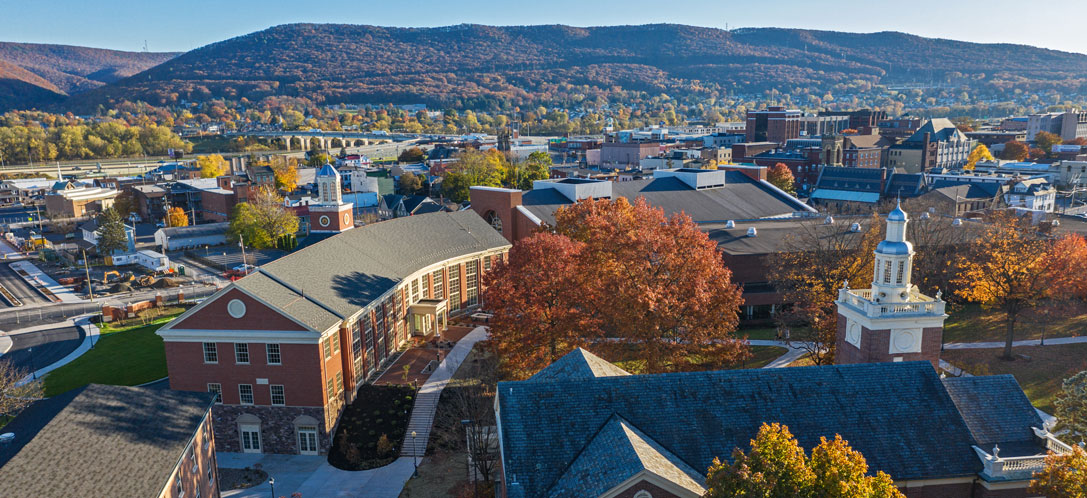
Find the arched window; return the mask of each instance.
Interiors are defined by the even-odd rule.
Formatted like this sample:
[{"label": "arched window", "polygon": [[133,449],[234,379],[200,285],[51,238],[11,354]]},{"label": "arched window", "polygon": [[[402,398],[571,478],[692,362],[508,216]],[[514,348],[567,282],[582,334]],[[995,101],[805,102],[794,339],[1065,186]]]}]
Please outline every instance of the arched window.
[{"label": "arched window", "polygon": [[500,233],[502,233],[503,229],[503,224],[501,218],[493,211],[489,211],[486,217],[488,222],[494,229]]}]

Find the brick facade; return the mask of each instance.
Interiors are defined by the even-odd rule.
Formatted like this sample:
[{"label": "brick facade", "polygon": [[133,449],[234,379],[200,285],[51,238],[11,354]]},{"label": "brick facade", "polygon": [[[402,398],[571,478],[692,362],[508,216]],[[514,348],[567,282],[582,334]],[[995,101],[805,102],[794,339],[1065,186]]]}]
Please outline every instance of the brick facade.
[{"label": "brick facade", "polygon": [[[214,433],[213,416],[208,415],[197,429],[191,444],[180,457],[180,463],[174,470],[160,496],[164,498],[175,498],[179,496],[177,492],[177,481],[181,481],[182,489],[185,497],[196,496],[214,498],[220,497],[218,481],[219,478],[215,452],[220,449]],[[194,492],[198,489],[199,493]]]},{"label": "brick facade", "polygon": [[846,341],[847,318],[839,313],[838,318],[835,357],[835,364],[873,363],[897,361],[928,361],[933,364],[934,369],[938,367],[942,342],[942,327],[931,327],[922,329],[921,353],[890,354],[890,339],[891,329],[872,330],[866,327],[861,326],[861,335],[860,348]]}]

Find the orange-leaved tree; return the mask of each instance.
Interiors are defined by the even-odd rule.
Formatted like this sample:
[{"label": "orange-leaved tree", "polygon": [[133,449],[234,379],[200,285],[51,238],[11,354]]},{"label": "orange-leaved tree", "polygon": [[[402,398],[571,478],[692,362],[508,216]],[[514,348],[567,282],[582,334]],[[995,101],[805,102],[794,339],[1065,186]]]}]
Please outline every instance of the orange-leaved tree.
[{"label": "orange-leaved tree", "polygon": [[505,262],[499,262],[492,271],[484,274],[486,285],[482,299],[494,314],[491,326],[496,332],[491,341],[502,363],[503,370],[512,378],[524,378],[541,369],[576,347],[585,346],[598,337],[599,329],[595,311],[595,302],[582,294],[589,288],[581,281],[587,276],[582,270],[583,244],[549,232],[541,232],[520,241],[511,249]]},{"label": "orange-leaved tree", "polygon": [[167,225],[170,227],[177,227],[188,226],[189,219],[185,211],[180,207],[171,207],[167,214]]},{"label": "orange-leaved tree", "polygon": [[776,187],[791,194],[795,194],[795,178],[791,170],[783,163],[777,163],[767,170],[767,181]]},{"label": "orange-leaved tree", "polygon": [[997,309],[1004,312],[1006,333],[1003,356],[1011,360],[1016,323],[1023,312],[1034,307],[1052,292],[1062,291],[1057,287],[1067,281],[1058,276],[1064,271],[1058,266],[1064,259],[1053,254],[1053,243],[1042,237],[1025,221],[1008,214],[999,214],[992,217],[981,238],[971,251],[959,257],[960,273],[955,282],[957,286],[956,292],[964,299],[979,303],[986,309]]},{"label": "orange-leaved tree", "polygon": [[821,436],[820,444],[812,449],[810,459],[787,427],[778,423],[764,424],[760,428],[747,454],[737,447],[734,451],[731,464],[715,459],[708,472],[706,498],[720,498],[741,496],[774,498],[778,497],[801,498],[904,498],[903,494],[896,488],[890,476],[880,470],[873,476],[867,475],[868,467],[865,458],[837,434],[831,441]]},{"label": "orange-leaved tree", "polygon": [[1042,471],[1035,473],[1028,489],[1029,493],[1045,496],[1049,498],[1082,498],[1087,497],[1087,452],[1081,446],[1074,446],[1071,452],[1060,454],[1050,453],[1045,460],[1045,466]]},{"label": "orange-leaved tree", "polygon": [[1025,144],[1015,140],[1004,143],[1004,148],[1001,154],[1001,159],[1020,161],[1027,159],[1029,155],[1029,147]]},{"label": "orange-leaved tree", "polygon": [[662,209],[650,206],[642,197],[632,203],[623,198],[613,200],[584,200],[556,212],[556,233],[585,244],[583,258],[589,288],[585,293],[598,302],[604,335],[621,340],[606,342],[620,349],[635,343],[640,349],[646,372],[685,370],[698,367],[695,358],[711,359],[718,364],[742,360],[749,354],[746,343],[732,335],[738,324],[739,307],[742,303],[741,290],[731,282],[731,272],[724,264],[716,244],[684,213],[666,216]]}]

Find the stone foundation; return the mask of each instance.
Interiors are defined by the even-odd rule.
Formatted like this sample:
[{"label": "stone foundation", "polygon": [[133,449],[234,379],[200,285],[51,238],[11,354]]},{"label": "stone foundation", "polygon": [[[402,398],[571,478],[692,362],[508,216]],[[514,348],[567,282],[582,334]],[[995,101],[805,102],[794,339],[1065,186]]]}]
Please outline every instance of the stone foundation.
[{"label": "stone foundation", "polygon": [[301,416],[308,416],[316,420],[316,423],[304,425],[314,425],[318,428],[319,454],[327,455],[331,445],[331,437],[325,426],[323,409],[318,407],[293,407],[246,405],[213,405],[212,414],[217,451],[232,452],[242,452],[237,419],[246,414],[254,416],[260,420],[262,453],[299,454],[295,420]]}]

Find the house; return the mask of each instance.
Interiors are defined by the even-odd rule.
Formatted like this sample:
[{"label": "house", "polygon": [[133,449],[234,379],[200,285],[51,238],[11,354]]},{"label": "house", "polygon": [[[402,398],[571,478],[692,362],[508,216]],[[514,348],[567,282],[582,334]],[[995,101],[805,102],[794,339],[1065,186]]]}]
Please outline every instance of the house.
[{"label": "house", "polygon": [[0,444],[0,486],[3,495],[12,497],[61,498],[76,496],[153,497],[220,497],[211,411],[213,396],[207,393],[164,390],[147,387],[91,385],[36,402],[3,427],[4,432],[13,435],[11,442]]},{"label": "house", "polygon": [[738,167],[733,170],[676,169],[654,171],[651,178],[617,182],[577,178],[568,178],[536,181],[530,191],[488,187],[474,187],[470,189],[471,207],[511,242],[529,236],[542,224],[555,224],[554,214],[560,207],[569,206],[582,199],[616,199],[622,197],[632,202],[643,197],[650,205],[661,208],[669,215],[684,212],[698,224],[808,215],[816,210],[760,178],[761,168]]},{"label": "house", "polygon": [[962,217],[970,213],[999,209],[1004,207],[1004,192],[1008,190],[1005,185],[994,183],[968,182],[958,182],[946,180],[941,180],[932,185],[932,189],[917,198],[917,202],[935,209],[936,214],[957,217]]},{"label": "house", "polygon": [[1005,195],[1005,202],[1009,208],[1018,208],[1033,211],[1050,213],[1054,211],[1056,199],[1056,190],[1044,178],[1032,178],[1030,179],[1019,179],[1013,182]]},{"label": "house", "polygon": [[512,246],[472,211],[409,216],[355,228],[328,237],[267,264],[227,286],[157,331],[163,339],[171,389],[213,392],[222,395],[213,409],[216,425],[215,439],[221,451],[309,454],[327,454],[333,429],[344,406],[353,400],[357,386],[368,381],[411,336],[436,336],[446,329],[449,317],[479,307],[480,277]]},{"label": "house", "polygon": [[824,166],[821,170],[813,192],[809,201],[815,206],[824,207],[833,211],[841,211],[863,206],[873,206],[880,201],[885,185],[887,170],[880,168],[859,168],[835,166]]},{"label": "house", "polygon": [[229,222],[221,222],[198,225],[193,225],[181,227],[167,227],[158,229],[154,234],[155,242],[164,251],[174,251],[198,248],[204,246],[216,246],[226,243],[226,234],[229,227]]},{"label": "house", "polygon": [[[632,375],[579,348],[526,380],[498,383],[495,405],[501,464],[499,495],[508,498],[555,497],[701,497],[705,490],[705,475],[714,458],[728,459],[734,448],[747,449],[762,423],[786,424],[804,448],[817,446],[820,437],[840,435],[866,458],[870,472],[885,471],[908,497],[937,496],[948,498],[1023,497],[1032,471],[1040,467],[1046,448],[1069,450],[1049,433],[1013,377],[1009,375],[942,380],[928,362],[909,362]],[[999,445],[1001,458],[1023,457],[1025,469],[1016,468],[988,453]]]},{"label": "house", "polygon": [[51,191],[54,181],[47,178],[31,178],[27,179],[6,179],[0,182],[0,202],[7,203],[26,203],[36,199],[42,199],[46,193]]},{"label": "house", "polygon": [[248,167],[247,176],[251,183],[259,186],[272,187],[274,188],[275,184],[275,177],[274,172],[270,166],[253,164]]},{"label": "house", "polygon": [[947,118],[935,118],[927,121],[908,138],[899,144],[888,147],[886,166],[893,168],[901,168],[910,173],[920,173],[935,168],[960,168],[966,164],[969,154],[978,142],[966,136]]},{"label": "house", "polygon": [[[83,223],[78,226],[83,241],[92,246],[97,247],[100,229],[101,229],[97,219],[92,219]],[[135,242],[135,230],[133,226],[123,225],[128,242],[125,250],[114,251],[115,255],[127,253],[133,253],[136,251]]]},{"label": "house", "polygon": [[52,216],[65,217],[80,217],[95,214],[112,207],[115,198],[119,195],[119,191],[111,188],[91,187],[73,187],[57,190],[45,196],[47,213]]},{"label": "house", "polygon": [[378,198],[378,213],[381,219],[387,219],[438,212],[447,211],[445,207],[427,196],[421,195],[410,195],[388,194]]}]

